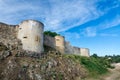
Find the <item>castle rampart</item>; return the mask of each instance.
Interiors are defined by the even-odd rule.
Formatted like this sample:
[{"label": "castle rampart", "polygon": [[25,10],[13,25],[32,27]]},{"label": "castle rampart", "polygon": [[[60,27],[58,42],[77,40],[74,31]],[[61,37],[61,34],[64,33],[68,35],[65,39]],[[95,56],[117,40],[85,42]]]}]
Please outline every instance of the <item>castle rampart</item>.
[{"label": "castle rampart", "polygon": [[65,40],[63,36],[55,36],[55,42],[56,50],[57,50],[62,53],[65,53]]},{"label": "castle rampart", "polygon": [[[44,52],[44,48],[43,44],[57,50],[58,51],[62,53],[71,54],[75,54],[83,56],[85,56],[89,57],[89,49],[85,48],[74,47],[68,42],[64,40],[66,39],[62,36],[59,36],[51,37],[43,34],[44,29],[44,25],[41,22],[33,20],[26,20],[22,22],[18,25],[9,25],[2,23],[0,23],[0,42],[4,43],[4,45],[15,45],[18,47],[20,47],[16,45],[18,45],[18,43],[23,50],[35,52],[40,53]],[[21,44],[19,43],[20,41],[21,43]]]},{"label": "castle rampart", "polygon": [[2,23],[0,23],[0,42],[5,43],[3,44],[7,46],[12,45],[17,45],[18,44],[18,40],[16,36],[17,34],[17,32],[16,25],[10,25]]},{"label": "castle rampart", "polygon": [[48,46],[55,49],[56,48],[55,43],[55,38],[47,35],[44,35],[44,45]]},{"label": "castle rampart", "polygon": [[90,56],[89,53],[89,49],[87,48],[80,48],[80,55],[83,56],[89,57]]},{"label": "castle rampart", "polygon": [[25,50],[32,51],[39,53],[43,52],[44,51],[43,46],[43,31],[44,27],[42,23],[37,21],[31,20],[25,20],[27,21],[23,21],[23,22],[19,24],[18,34],[17,38],[18,36],[18,39],[20,39],[23,45],[23,49]]}]

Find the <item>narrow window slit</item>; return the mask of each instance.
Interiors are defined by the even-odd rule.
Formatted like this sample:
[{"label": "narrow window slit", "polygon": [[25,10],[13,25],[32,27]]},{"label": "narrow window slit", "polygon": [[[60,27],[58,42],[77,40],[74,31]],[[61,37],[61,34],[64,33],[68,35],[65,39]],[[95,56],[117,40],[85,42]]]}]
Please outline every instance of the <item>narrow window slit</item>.
[{"label": "narrow window slit", "polygon": [[22,38],[27,38],[27,36],[26,36]]}]

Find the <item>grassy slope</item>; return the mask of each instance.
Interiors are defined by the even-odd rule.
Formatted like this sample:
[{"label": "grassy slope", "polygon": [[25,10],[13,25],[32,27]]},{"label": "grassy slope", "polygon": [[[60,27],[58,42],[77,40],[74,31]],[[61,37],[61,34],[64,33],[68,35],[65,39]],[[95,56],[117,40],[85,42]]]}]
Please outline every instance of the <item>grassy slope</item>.
[{"label": "grassy slope", "polygon": [[100,59],[93,58],[92,56],[92,58],[77,56],[79,55],[65,55],[65,57],[73,59],[73,61],[78,62],[85,67],[88,71],[88,77],[91,78],[98,78],[102,75],[108,72],[106,65],[104,64],[104,60],[102,64]]},{"label": "grassy slope", "polygon": [[[37,73],[42,76],[45,80],[50,80],[48,79],[53,80],[53,79],[58,80],[65,80],[63,79],[72,80],[76,80],[76,78],[85,78],[87,74],[88,73],[88,77],[92,77],[96,78],[103,74],[107,73],[106,60],[105,61],[98,58],[99,59],[95,58],[91,57],[92,58],[77,56],[79,55],[64,55],[66,54],[62,55],[58,54],[51,52],[53,53],[45,54],[47,55],[40,59],[29,58],[27,57],[18,57],[12,56],[12,55],[2,61],[1,60],[0,71],[1,74],[4,70],[8,69],[7,68],[9,61],[12,61],[12,65],[16,65],[15,68],[16,68],[15,72],[16,70],[16,75],[14,79],[15,80],[16,77],[17,79],[18,74],[22,76],[22,75],[19,71],[23,70],[24,69],[27,71],[23,73],[28,76],[30,75],[26,74],[30,71],[31,71],[31,66],[29,65],[32,65],[32,70],[34,71],[33,73],[37,75],[36,73]],[[0,49],[2,50],[6,50],[6,47],[1,44],[1,48]],[[11,69],[11,72],[10,71],[10,69],[7,70],[8,71],[10,72],[7,72],[11,74],[13,73]],[[6,76],[6,74],[9,79],[10,77],[10,76],[5,73],[4,76]],[[1,79],[4,77],[0,74],[0,79]],[[5,62],[6,65],[2,64],[3,63]],[[86,70],[89,71],[86,73]],[[86,68],[86,69],[87,70],[83,69]],[[23,78],[22,80],[24,80]],[[34,66],[35,65],[37,66]]]}]

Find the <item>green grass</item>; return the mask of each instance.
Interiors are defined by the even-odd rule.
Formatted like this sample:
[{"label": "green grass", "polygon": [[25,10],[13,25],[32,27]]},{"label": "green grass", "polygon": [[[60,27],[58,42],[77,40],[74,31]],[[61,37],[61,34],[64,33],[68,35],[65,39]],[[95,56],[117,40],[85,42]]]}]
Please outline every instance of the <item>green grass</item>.
[{"label": "green grass", "polygon": [[72,55],[65,55],[65,57],[70,58],[74,61],[80,63],[82,65],[88,70],[89,74],[88,76],[90,77],[94,77],[97,78],[99,76],[108,72],[106,65],[106,63],[103,59],[103,62],[101,62],[101,59],[92,57],[84,57],[76,55],[70,54]]}]

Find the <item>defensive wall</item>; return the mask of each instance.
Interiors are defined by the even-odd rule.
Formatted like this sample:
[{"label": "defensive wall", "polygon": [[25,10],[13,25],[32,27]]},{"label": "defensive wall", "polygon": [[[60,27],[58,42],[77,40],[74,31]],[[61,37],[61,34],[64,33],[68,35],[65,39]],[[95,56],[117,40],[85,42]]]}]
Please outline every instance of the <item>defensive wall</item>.
[{"label": "defensive wall", "polygon": [[[4,43],[6,46],[13,45],[19,48],[19,47],[23,49],[24,50],[31,51],[39,53],[43,53],[44,51],[44,46],[42,45],[46,45],[50,47],[55,49],[64,54],[64,53],[67,54],[74,54],[78,55],[85,56],[89,57],[89,49],[85,48],[81,48],[72,46],[69,42],[65,41],[65,38],[63,36],[59,36],[51,37],[43,34],[44,30],[44,26],[43,23],[39,22],[40,21],[30,20],[24,20],[26,21],[22,21],[19,25],[10,25],[2,23],[0,23],[0,42]],[[17,46],[20,45],[22,46]]]}]

